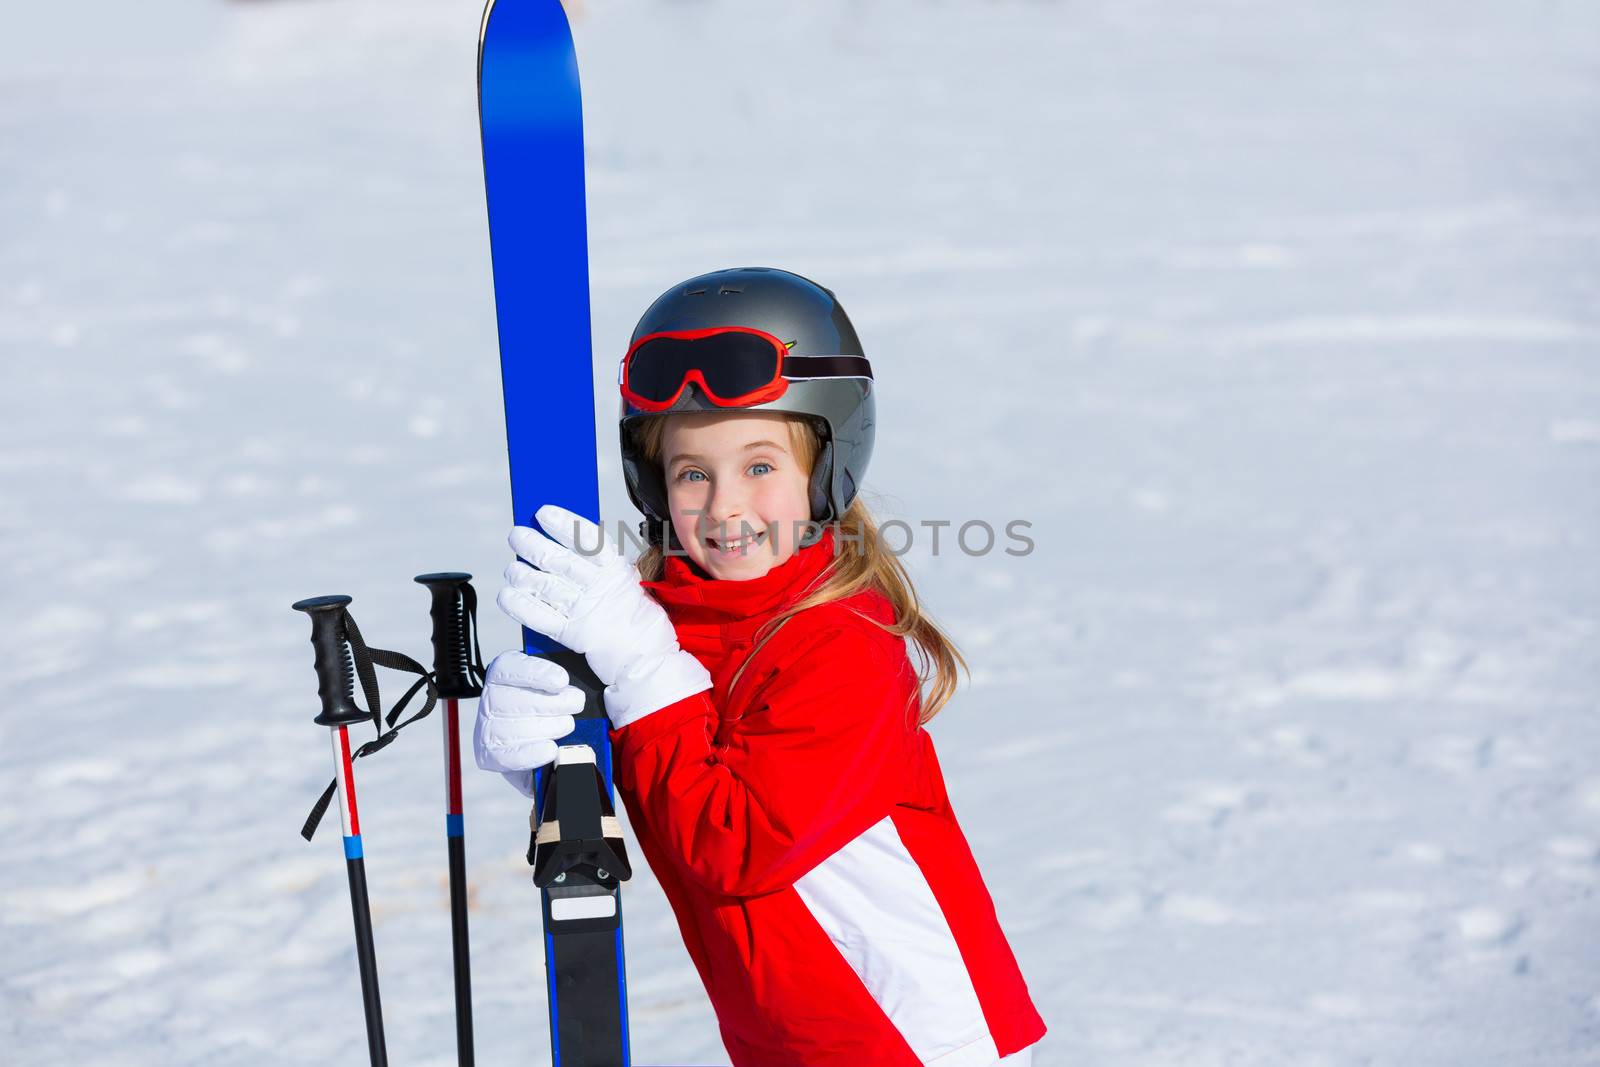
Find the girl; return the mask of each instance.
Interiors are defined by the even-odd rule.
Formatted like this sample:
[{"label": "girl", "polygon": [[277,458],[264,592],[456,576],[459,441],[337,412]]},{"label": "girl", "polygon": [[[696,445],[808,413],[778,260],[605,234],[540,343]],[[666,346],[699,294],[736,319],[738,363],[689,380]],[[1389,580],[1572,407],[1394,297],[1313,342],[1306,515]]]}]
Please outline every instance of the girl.
[{"label": "girl", "polygon": [[[952,695],[959,653],[921,609],[903,566],[883,545],[857,492],[873,446],[872,374],[850,322],[829,291],[787,271],[743,268],[697,277],[667,292],[645,313],[622,365],[621,449],[629,495],[645,514],[650,546],[632,566],[592,523],[553,505],[536,513],[544,532],[518,527],[500,607],[519,622],[583,654],[605,687],[617,786],[642,850],[672,906],[735,1067],[980,1067],[1025,1065],[1044,1031],[948,798],[926,724]],[[584,699],[556,664],[508,651],[491,663],[475,733],[478,763],[531,792],[531,768],[550,761]],[[932,674],[929,694],[907,658],[907,636]]]}]

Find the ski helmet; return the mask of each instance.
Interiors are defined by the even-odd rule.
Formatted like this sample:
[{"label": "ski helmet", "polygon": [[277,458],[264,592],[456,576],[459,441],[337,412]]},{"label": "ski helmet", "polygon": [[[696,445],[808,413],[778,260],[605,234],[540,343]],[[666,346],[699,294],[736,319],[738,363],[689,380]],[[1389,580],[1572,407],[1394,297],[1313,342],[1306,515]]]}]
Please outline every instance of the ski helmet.
[{"label": "ski helmet", "polygon": [[667,290],[643,313],[618,372],[622,397],[619,422],[622,464],[630,499],[648,518],[670,527],[665,480],[659,463],[648,462],[638,450],[633,432],[643,419],[667,413],[743,410],[787,412],[810,416],[822,442],[810,479],[811,518],[822,524],[841,517],[858,493],[875,441],[875,405],[871,369],[851,322],[831,291],[795,273],[772,268],[749,267],[722,270],[694,277]]}]

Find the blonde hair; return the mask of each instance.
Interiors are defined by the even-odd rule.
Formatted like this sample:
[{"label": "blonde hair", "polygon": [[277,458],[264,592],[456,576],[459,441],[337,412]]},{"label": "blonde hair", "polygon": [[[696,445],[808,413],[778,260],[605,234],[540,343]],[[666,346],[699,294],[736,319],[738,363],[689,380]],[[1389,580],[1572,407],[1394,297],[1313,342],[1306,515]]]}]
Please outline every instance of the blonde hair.
[{"label": "blonde hair", "polygon": [[[886,549],[875,522],[859,493],[837,522],[835,557],[823,571],[824,581],[814,591],[761,627],[764,632],[730,683],[731,688],[755,654],[787,620],[805,609],[847,598],[868,588],[878,590],[892,605],[895,622],[891,625],[868,618],[879,628],[901,637],[909,637],[918,654],[918,685],[909,698],[906,711],[920,698],[919,726],[933,719],[956,692],[958,666],[970,676],[970,669],[954,642],[937,626],[920,602],[908,573],[895,554]],[[820,431],[808,416],[773,411],[788,424],[791,443],[802,467],[810,474],[821,449]],[[633,432],[638,449],[646,462],[661,463],[667,416],[654,416],[641,420]],[[664,573],[665,554],[661,546],[649,545],[636,562],[643,581],[658,581]]]}]

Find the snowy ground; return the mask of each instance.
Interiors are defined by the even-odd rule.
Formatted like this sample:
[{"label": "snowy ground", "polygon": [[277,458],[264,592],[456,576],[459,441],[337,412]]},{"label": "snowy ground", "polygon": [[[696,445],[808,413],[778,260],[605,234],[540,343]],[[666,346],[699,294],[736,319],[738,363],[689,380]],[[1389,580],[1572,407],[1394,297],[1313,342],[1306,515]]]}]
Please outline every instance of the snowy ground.
[{"label": "snowy ground", "polygon": [[[1039,1067],[1600,1064],[1600,313],[1600,11],[1588,3],[818,2],[588,0],[576,25],[587,84],[597,381],[603,389],[635,315],[669,282],[720,265],[781,264],[834,286],[860,326],[884,390],[871,489],[884,517],[1033,522],[1032,556],[908,556],[922,592],[974,662],[975,681],[932,726],[958,808],[1049,1028]],[[510,515],[472,85],[479,0],[98,3],[14,6],[0,21],[0,397],[0,538],[9,590],[0,728],[0,1027],[7,1064],[256,1065],[363,1061],[349,918],[335,831],[306,846],[295,832],[328,771],[299,596],[347,591],[371,640],[427,653],[423,570],[467,568],[495,589]],[[393,1062],[454,1063],[436,732],[424,727],[361,770],[365,828]],[[480,1062],[547,1063],[536,897],[526,879],[524,802],[495,777],[467,782]],[[709,1010],[655,882],[641,869],[627,897],[634,1046],[639,1063],[725,1064]],[[608,449],[605,516],[629,511]],[[515,630],[489,609],[488,650],[511,646]]]}]

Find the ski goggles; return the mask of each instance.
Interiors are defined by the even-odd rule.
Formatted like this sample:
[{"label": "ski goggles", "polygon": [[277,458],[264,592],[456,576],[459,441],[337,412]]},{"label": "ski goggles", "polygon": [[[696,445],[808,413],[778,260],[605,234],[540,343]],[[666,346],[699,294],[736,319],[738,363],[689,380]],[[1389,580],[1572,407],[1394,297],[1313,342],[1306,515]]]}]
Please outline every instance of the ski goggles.
[{"label": "ski goggles", "polygon": [[644,336],[632,344],[623,359],[618,380],[625,401],[643,411],[659,412],[673,407],[691,382],[715,405],[727,407],[750,406],[774,401],[785,393],[790,378],[843,377],[871,377],[870,364],[861,356],[793,356],[784,341],[756,328],[728,326],[694,330],[658,332]]}]

